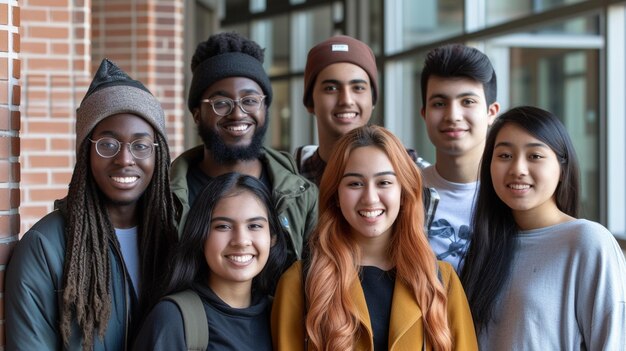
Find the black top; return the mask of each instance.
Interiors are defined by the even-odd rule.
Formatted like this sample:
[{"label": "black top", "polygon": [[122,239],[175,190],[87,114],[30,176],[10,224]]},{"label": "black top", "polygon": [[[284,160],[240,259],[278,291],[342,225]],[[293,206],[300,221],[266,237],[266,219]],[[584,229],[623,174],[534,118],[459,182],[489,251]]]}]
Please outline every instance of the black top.
[{"label": "black top", "polygon": [[[196,198],[202,191],[212,178],[204,173],[200,168],[199,163],[191,165],[187,174],[189,205],[192,206]],[[261,176],[259,179],[268,189],[272,189],[269,175],[265,163],[262,163],[262,169]]]},{"label": "black top", "polygon": [[395,279],[395,270],[385,271],[373,266],[362,266],[360,274],[361,283],[370,317],[374,340],[374,350],[379,351],[388,350],[389,327],[393,294]]},{"label": "black top", "polygon": [[[209,345],[207,350],[272,350],[270,326],[271,299],[267,296],[254,296],[250,307],[241,309],[233,308],[225,303],[206,286],[194,285],[194,289],[201,297],[209,326]],[[164,351],[187,350],[182,315],[176,304],[168,300],[163,300],[156,305],[146,318],[135,341],[134,350],[147,350]]]}]

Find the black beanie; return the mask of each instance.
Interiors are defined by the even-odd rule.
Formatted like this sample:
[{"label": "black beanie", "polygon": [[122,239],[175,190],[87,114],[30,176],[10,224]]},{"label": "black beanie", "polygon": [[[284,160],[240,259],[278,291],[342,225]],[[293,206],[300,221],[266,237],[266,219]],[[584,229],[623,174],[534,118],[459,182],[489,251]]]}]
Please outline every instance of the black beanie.
[{"label": "black beanie", "polygon": [[266,96],[265,101],[266,106],[270,107],[273,93],[270,80],[264,69],[261,61],[254,57],[243,52],[228,52],[210,57],[198,64],[193,71],[191,84],[188,97],[188,107],[190,111],[199,106],[200,99],[205,90],[214,83],[222,79],[233,77],[243,77],[248,78],[256,82],[261,88]]},{"label": "black beanie", "polygon": [[98,69],[85,96],[77,110],[76,131],[76,148],[77,154],[83,141],[92,131],[99,122],[108,117],[116,114],[125,113],[133,114],[142,118],[152,126],[163,138],[167,140],[165,129],[165,117],[161,105],[157,100],[141,82],[134,80],[112,62],[105,58]]}]

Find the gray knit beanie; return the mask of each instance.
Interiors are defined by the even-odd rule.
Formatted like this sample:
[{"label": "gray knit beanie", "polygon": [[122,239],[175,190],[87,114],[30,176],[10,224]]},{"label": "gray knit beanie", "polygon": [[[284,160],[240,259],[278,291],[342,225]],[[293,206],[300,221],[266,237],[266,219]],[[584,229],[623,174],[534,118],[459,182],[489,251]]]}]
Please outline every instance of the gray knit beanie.
[{"label": "gray knit beanie", "polygon": [[134,80],[112,62],[105,58],[98,69],[85,96],[77,110],[76,131],[76,152],[78,153],[83,142],[99,122],[108,117],[116,114],[127,113],[133,114],[142,118],[152,126],[163,138],[167,140],[165,129],[165,116],[160,104],[157,100],[141,82]]}]

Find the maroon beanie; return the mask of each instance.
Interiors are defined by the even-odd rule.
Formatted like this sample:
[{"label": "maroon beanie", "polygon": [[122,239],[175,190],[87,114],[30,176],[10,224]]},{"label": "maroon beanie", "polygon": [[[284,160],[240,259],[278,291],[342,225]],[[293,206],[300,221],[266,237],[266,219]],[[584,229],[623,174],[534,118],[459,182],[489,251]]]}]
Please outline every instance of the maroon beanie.
[{"label": "maroon beanie", "polygon": [[375,57],[370,47],[358,40],[348,36],[342,35],[338,35],[330,38],[318,44],[309,51],[304,74],[304,91],[303,102],[306,107],[313,108],[312,90],[318,73],[331,64],[343,62],[355,64],[363,69],[368,74],[372,88],[373,105],[376,104],[378,92],[377,79],[377,69]]}]

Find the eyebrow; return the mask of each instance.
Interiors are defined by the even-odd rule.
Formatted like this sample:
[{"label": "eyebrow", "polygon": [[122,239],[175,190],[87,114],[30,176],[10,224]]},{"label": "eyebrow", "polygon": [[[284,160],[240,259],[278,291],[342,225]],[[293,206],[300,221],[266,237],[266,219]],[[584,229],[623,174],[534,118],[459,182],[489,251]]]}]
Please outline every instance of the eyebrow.
[{"label": "eyebrow", "polygon": [[[480,97],[480,95],[472,91],[467,91],[469,92],[463,92],[453,97],[455,98],[459,98],[472,96],[470,97]],[[441,99],[448,99],[452,96],[441,93],[431,95],[428,99],[429,101],[431,100],[440,98]]]},{"label": "eyebrow", "polygon": [[[549,148],[546,144],[538,142],[536,143],[528,143],[523,146],[525,147],[534,147]],[[512,147],[515,145],[511,142],[505,141],[504,141],[497,143],[494,147],[494,148],[501,147]]]},{"label": "eyebrow", "polygon": [[[255,89],[250,88],[252,89],[244,89],[240,90],[235,94],[246,94],[242,96],[252,95],[250,94],[263,95]],[[216,96],[221,96],[228,97],[232,95],[230,92],[226,92],[226,91],[221,90],[219,91],[213,92],[208,98],[212,98]]]},{"label": "eyebrow", "polygon": [[[384,172],[379,172],[374,174],[373,177],[377,177],[381,176],[388,175],[396,176],[395,172],[391,171],[382,171]],[[349,177],[355,177],[364,178],[366,177],[362,174],[358,173],[345,173],[342,177],[342,178]]]},{"label": "eyebrow", "polygon": [[[256,216],[258,217],[254,217],[246,219],[246,222],[250,222],[261,221],[268,222],[268,220],[266,217],[262,216]],[[215,217],[211,219],[211,222],[218,221],[235,222],[235,220],[231,218],[221,216],[223,217]]]},{"label": "eyebrow", "polygon": [[[339,80],[335,79],[326,79],[321,82],[321,84],[330,84],[341,85],[343,82]],[[348,84],[352,85],[355,84],[368,84],[368,82],[366,80],[359,78],[355,79],[353,79],[348,81]]]}]

